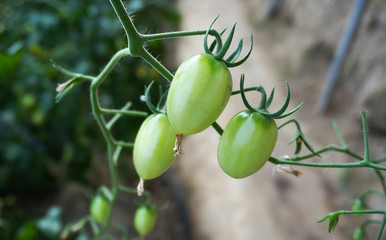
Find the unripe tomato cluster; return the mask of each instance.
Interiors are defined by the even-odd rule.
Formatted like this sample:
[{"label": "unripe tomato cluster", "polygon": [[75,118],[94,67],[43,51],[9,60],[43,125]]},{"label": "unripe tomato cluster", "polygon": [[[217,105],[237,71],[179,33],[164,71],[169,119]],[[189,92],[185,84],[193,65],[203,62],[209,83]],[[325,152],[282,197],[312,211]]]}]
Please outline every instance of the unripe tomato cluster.
[{"label": "unripe tomato cluster", "polygon": [[[174,159],[173,148],[176,134],[189,135],[201,132],[213,124],[223,111],[227,104],[232,92],[232,78],[227,65],[210,54],[205,53],[195,55],[184,61],[177,70],[169,89],[166,105],[166,112],[149,116],[142,124],[135,140],[133,154],[134,165],[139,176],[143,179],[151,179],[157,177],[167,170]],[[256,172],[263,166],[270,156],[276,143],[278,131],[274,120],[256,111],[245,110],[241,112],[231,119],[224,131],[218,147],[218,161],[221,168],[230,176],[236,178],[244,178]]]}]

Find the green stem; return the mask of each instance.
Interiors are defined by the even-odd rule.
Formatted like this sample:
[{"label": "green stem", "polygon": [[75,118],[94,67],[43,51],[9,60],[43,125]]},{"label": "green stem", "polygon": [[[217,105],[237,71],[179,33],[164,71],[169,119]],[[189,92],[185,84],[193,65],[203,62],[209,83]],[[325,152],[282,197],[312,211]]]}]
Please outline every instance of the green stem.
[{"label": "green stem", "polygon": [[120,184],[119,188],[121,191],[133,194],[137,194],[137,189],[128,187],[121,185]]},{"label": "green stem", "polygon": [[132,46],[132,42],[136,40],[141,36],[135,27],[123,4],[121,0],[110,0],[110,2],[124,29],[125,30],[128,41],[128,46]]},{"label": "green stem", "polygon": [[372,162],[377,163],[379,163],[386,162],[386,156],[385,158],[375,159],[377,160],[372,160]]},{"label": "green stem", "polygon": [[380,170],[386,171],[386,167],[384,166],[374,164],[363,161],[363,160],[359,162],[345,163],[316,163],[304,162],[294,161],[291,159],[286,159],[276,158],[271,156],[268,160],[274,164],[284,164],[302,166],[312,167],[331,168],[354,168],[367,167]]},{"label": "green stem", "polygon": [[381,224],[381,227],[379,231],[377,236],[377,240],[381,240],[382,234],[386,224],[386,214],[384,214],[383,220]]},{"label": "green stem", "polygon": [[[109,121],[106,126],[107,126],[108,129],[111,129],[114,124],[121,118],[122,114],[121,114],[118,113],[114,115]],[[121,109],[123,111],[125,111],[130,108],[131,104],[131,102],[127,102]]]},{"label": "green stem", "polygon": [[[205,34],[207,30],[197,30],[193,31],[186,31],[168,32],[164,33],[148,34],[143,34],[142,36],[145,40],[146,42],[149,41],[161,40],[166,39],[182,37],[193,36],[199,35],[203,35]],[[209,34],[213,36],[217,39],[221,38],[221,37],[218,32],[214,30],[210,30],[209,33]]]},{"label": "green stem", "polygon": [[149,64],[156,70],[167,80],[170,82],[172,81],[174,76],[173,75],[170,71],[157,60],[154,56],[149,53],[146,49],[142,48],[142,54],[140,54],[142,59],[144,60]]},{"label": "green stem", "polygon": [[384,195],[386,199],[386,184],[385,179],[382,174],[379,170],[376,170],[374,171],[380,181],[384,194]]},{"label": "green stem", "polygon": [[337,215],[343,215],[356,214],[354,215],[361,214],[381,214],[386,215],[386,211],[384,210],[362,210],[354,211],[343,210],[335,212]]},{"label": "green stem", "polygon": [[[255,91],[257,88],[257,86],[255,86],[253,87],[244,88],[243,90],[244,92]],[[231,95],[233,95],[240,94],[241,92],[241,90],[234,90],[236,91],[232,91]]]},{"label": "green stem", "polygon": [[147,112],[131,110],[112,109],[111,109],[102,108],[100,109],[101,113],[106,114],[120,114],[124,115],[139,116],[145,117],[149,114]]},{"label": "green stem", "polygon": [[122,57],[130,56],[130,50],[127,48],[123,48],[125,49],[122,49],[116,53],[114,55],[110,60],[108,63],[100,73],[92,82],[92,86],[98,87],[107,77],[109,74],[113,69],[120,59],[124,58]]},{"label": "green stem", "polygon": [[99,235],[101,231],[100,230],[97,224],[93,218],[92,216],[89,216],[88,220],[90,224],[92,231],[94,235]]},{"label": "green stem", "polygon": [[112,197],[110,202],[109,200],[108,219],[101,229],[99,229],[95,236],[98,237],[109,227],[111,223],[112,207],[114,203],[116,196],[118,193],[118,185],[119,187],[118,175],[114,165],[113,153],[113,149],[114,139],[106,124],[105,120],[103,117],[103,112],[99,102],[99,87],[101,84],[107,77],[119,60],[123,57],[129,55],[128,48],[119,51],[111,58],[109,62],[97,77],[92,81],[90,89],[90,98],[92,111],[97,123],[100,128],[107,145],[108,159],[109,166],[112,182]]},{"label": "green stem", "polygon": [[343,139],[343,138],[340,132],[336,122],[335,120],[330,121],[332,122],[333,128],[335,132],[342,147],[348,149],[347,145]]},{"label": "green stem", "polygon": [[385,196],[385,193],[374,189],[369,189],[367,190],[361,194],[360,195],[358,198],[362,199],[366,196],[370,194],[377,194],[381,196]]},{"label": "green stem", "polygon": [[369,162],[370,162],[370,154],[368,138],[368,130],[367,126],[366,115],[365,111],[363,111],[361,112],[362,118],[363,129],[364,141],[364,149],[365,147],[364,161]]},{"label": "green stem", "polygon": [[224,130],[223,130],[217,122],[214,122],[212,125],[213,128],[217,131],[220,136],[222,135]]},{"label": "green stem", "polygon": [[130,143],[122,141],[114,141],[114,145],[128,148],[132,148],[134,145],[134,143]]},{"label": "green stem", "polygon": [[299,161],[313,157],[314,157],[316,153],[318,155],[324,152],[331,151],[341,152],[346,154],[356,159],[362,159],[362,157],[346,148],[341,147],[334,145],[328,145],[318,150],[313,153],[306,154],[299,156],[292,157],[288,160],[293,161]]}]

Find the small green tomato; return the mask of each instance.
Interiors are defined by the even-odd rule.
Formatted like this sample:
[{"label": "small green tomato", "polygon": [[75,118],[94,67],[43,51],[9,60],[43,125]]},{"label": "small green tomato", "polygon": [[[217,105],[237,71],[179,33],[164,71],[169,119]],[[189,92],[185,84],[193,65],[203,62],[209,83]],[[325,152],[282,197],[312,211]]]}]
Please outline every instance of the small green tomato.
[{"label": "small green tomato", "polygon": [[143,205],[136,210],[134,218],[134,225],[137,232],[142,236],[148,235],[153,229],[156,221],[156,213],[155,209],[149,206]]},{"label": "small green tomato", "polygon": [[109,205],[107,201],[103,196],[99,195],[98,195],[93,198],[93,199],[90,206],[90,211],[91,215],[97,222],[101,224],[105,222],[107,219]]},{"label": "small green tomato", "polygon": [[159,176],[169,168],[173,161],[174,157],[174,153],[173,149],[175,142],[176,134],[167,117],[164,113],[150,115],[142,124],[137,135],[134,143],[133,156],[134,165],[137,172],[140,177],[145,180],[155,178]]},{"label": "small green tomato", "polygon": [[230,97],[232,89],[232,80],[231,75],[225,63],[217,60],[211,54],[199,54],[191,57],[182,63],[178,69],[172,82],[169,91],[167,101],[167,114],[172,125],[177,133],[181,133],[184,135],[190,135],[204,130],[210,126],[217,119],[224,109]]},{"label": "small green tomato", "polygon": [[258,171],[266,162],[270,156],[275,146],[277,140],[278,132],[277,126],[274,120],[266,117],[258,112],[254,112],[249,110],[246,110],[239,113],[232,118],[227,125],[221,137],[218,147],[218,162],[223,171],[232,177],[237,179],[246,177]]},{"label": "small green tomato", "polygon": [[[366,209],[367,207],[363,200],[364,199],[358,198],[354,200],[352,207],[352,211],[361,211]],[[353,214],[356,216],[360,216],[363,214]]]},{"label": "small green tomato", "polygon": [[356,240],[362,240],[366,239],[366,235],[364,231],[361,227],[357,228],[356,228],[353,233],[353,239]]}]

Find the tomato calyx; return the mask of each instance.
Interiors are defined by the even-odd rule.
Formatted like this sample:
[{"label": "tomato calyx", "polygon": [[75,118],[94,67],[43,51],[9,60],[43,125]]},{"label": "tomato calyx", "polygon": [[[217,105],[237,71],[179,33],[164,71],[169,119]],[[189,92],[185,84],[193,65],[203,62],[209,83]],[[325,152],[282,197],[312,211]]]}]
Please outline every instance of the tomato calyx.
[{"label": "tomato calyx", "polygon": [[258,107],[257,108],[253,108],[248,102],[245,96],[244,82],[245,76],[246,75],[242,74],[240,80],[240,91],[243,102],[247,109],[253,112],[258,112],[264,116],[271,119],[280,119],[288,116],[292,114],[296,111],[301,107],[303,103],[300,104],[295,108],[288,112],[285,112],[288,107],[290,99],[290,91],[289,87],[288,82],[286,83],[287,91],[287,96],[285,101],[282,107],[277,111],[273,113],[271,113],[267,110],[269,107],[273,99],[274,94],[274,90],[273,88],[268,98],[265,90],[263,86],[259,85],[255,87],[247,89],[250,90],[255,90],[261,93],[262,96]]},{"label": "tomato calyx", "polygon": [[[221,37],[217,37],[208,48],[208,36],[215,21],[218,19],[218,15],[212,22],[206,32],[204,39],[204,47],[205,53],[212,55],[216,60],[221,61],[225,63],[227,67],[236,67],[240,65],[246,61],[250,55],[253,47],[253,38],[252,33],[250,39],[250,47],[248,52],[244,58],[238,61],[236,61],[240,55],[243,45],[243,39],[240,39],[238,46],[236,49],[228,58],[224,59],[225,55],[229,49],[233,38],[236,25],[236,23],[234,23],[226,40],[222,45]],[[219,34],[222,36],[226,29]],[[214,50],[217,44],[216,52]]]}]

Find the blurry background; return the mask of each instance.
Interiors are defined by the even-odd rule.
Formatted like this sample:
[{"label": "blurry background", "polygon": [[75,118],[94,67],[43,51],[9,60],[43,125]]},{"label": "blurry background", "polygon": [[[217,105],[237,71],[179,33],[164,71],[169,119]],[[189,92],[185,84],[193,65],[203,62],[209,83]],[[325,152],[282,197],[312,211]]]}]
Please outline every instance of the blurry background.
[{"label": "blurry background", "polygon": [[[88,213],[89,196],[101,184],[109,184],[104,141],[91,115],[87,84],[76,87],[59,104],[55,103],[55,85],[67,79],[51,67],[50,58],[69,70],[96,75],[114,53],[125,45],[125,35],[108,1],[7,1],[0,2],[0,239],[57,239],[61,226]],[[335,118],[350,147],[362,154],[363,149],[360,110],[367,110],[370,132],[371,155],[376,159],[386,155],[386,82],[385,77],[386,45],[386,3],[381,0],[367,1],[326,112],[321,114],[315,108],[337,45],[342,34],[354,1],[306,1],[302,0],[272,1],[255,0],[191,1],[130,0],[126,4],[127,10],[136,12],[134,16],[135,24],[141,32],[163,32],[177,29],[184,30],[206,29],[215,16],[221,14],[214,27],[219,31],[237,22],[234,47],[240,38],[245,38],[245,46],[249,46],[249,34],[254,35],[254,49],[246,63],[231,71],[234,81],[234,89],[238,89],[238,80],[241,73],[246,73],[246,85],[262,84],[267,90],[276,85],[276,96],[271,109],[278,109],[285,97],[285,81],[289,81],[292,95],[292,107],[305,102],[295,117],[299,120],[306,135],[315,148],[338,143],[329,120]],[[234,180],[224,174],[218,166],[216,158],[218,135],[211,127],[203,132],[184,139],[184,155],[175,162],[170,170],[160,178],[149,182],[148,187],[159,205],[169,202],[169,207],[161,212],[155,230],[148,239],[350,239],[351,233],[366,217],[342,216],[336,230],[329,235],[327,223],[315,223],[331,211],[351,208],[351,201],[367,188],[380,188],[370,169],[347,170],[296,168],[304,174],[299,178],[284,174],[273,173],[274,166],[268,162],[257,174],[242,180]],[[139,59],[125,58],[113,72],[103,87],[102,103],[107,107],[118,108],[128,100],[132,101],[135,109],[146,110],[145,105],[139,100],[144,84],[161,77]],[[173,72],[184,59],[203,50],[203,36],[154,43],[149,47],[154,55]],[[114,218],[124,224],[134,235],[131,221],[136,197],[123,194],[117,203]],[[117,138],[133,140],[142,118],[123,118],[115,129]],[[294,147],[286,145],[296,131],[291,126],[280,131],[274,156],[292,155]],[[120,173],[127,186],[136,186],[137,177],[129,161],[131,153],[127,150],[120,161]],[[223,128],[231,117],[243,108],[240,97],[234,96],[218,121]],[[325,154],[320,161],[342,162],[353,160],[338,154]],[[368,200],[371,207],[381,209],[386,207],[384,199],[372,196]],[[379,226],[369,227],[369,239],[373,239]],[[257,100],[257,94],[249,94],[248,98]]]}]

